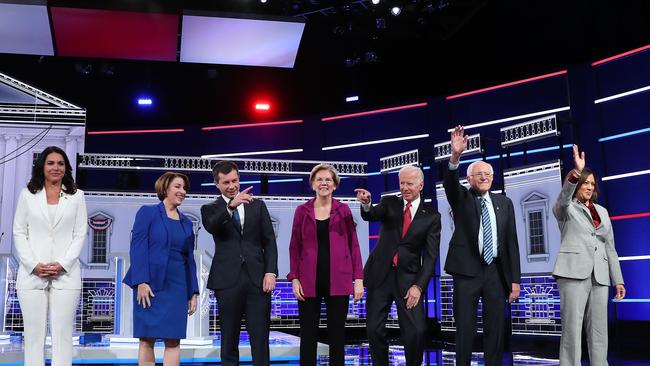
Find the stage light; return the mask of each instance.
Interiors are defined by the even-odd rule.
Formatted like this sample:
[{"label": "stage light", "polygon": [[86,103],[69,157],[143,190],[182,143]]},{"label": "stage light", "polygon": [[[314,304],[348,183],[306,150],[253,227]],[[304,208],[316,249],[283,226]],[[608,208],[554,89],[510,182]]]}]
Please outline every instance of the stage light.
[{"label": "stage light", "polygon": [[372,0],[372,4],[377,5],[380,3],[380,0]]},{"label": "stage light", "polygon": [[375,51],[366,51],[364,55],[364,59],[365,63],[376,63],[380,61],[380,57],[378,55]]},{"label": "stage light", "polygon": [[398,6],[393,6],[390,11],[393,16],[397,16],[400,15],[401,11],[401,8]]},{"label": "stage light", "polygon": [[506,83],[493,86],[472,91],[453,95],[446,97],[446,100],[450,100],[472,95],[485,92],[494,90],[513,86],[527,83],[544,79],[567,74],[569,72],[566,70],[561,70],[561,71],[524,79]]},{"label": "stage light", "polygon": [[341,145],[327,146],[321,148],[322,151],[334,150],[347,148],[352,147],[364,146],[378,144],[410,140],[424,138],[428,138],[430,134],[418,134],[420,135],[415,135],[384,139],[378,140],[367,141],[355,143],[345,144]]},{"label": "stage light", "polygon": [[371,115],[388,112],[417,108],[424,107],[428,105],[427,101],[426,102],[413,104],[394,107],[380,109],[348,114],[334,116],[322,118],[321,119],[322,122],[343,119],[364,116]]},{"label": "stage light", "polygon": [[594,104],[597,104],[624,97],[627,96],[643,92],[650,90],[650,86],[646,86],[641,88],[640,88],[621,93],[607,97],[598,99],[594,101]]},{"label": "stage light", "polygon": [[271,150],[261,151],[243,152],[229,153],[217,154],[203,155],[200,157],[204,159],[230,157],[241,156],[266,155],[269,154],[292,153],[296,153],[303,152],[303,149],[286,149],[284,150]]},{"label": "stage light", "polygon": [[359,97],[357,96],[348,96],[350,97],[346,97],[346,102],[351,102],[358,101],[359,99]]},{"label": "stage light", "polygon": [[259,1],[263,4],[266,4],[267,2],[267,0],[261,0]]},{"label": "stage light", "polygon": [[644,133],[650,133],[650,126],[649,128],[645,128],[628,132],[618,134],[605,137],[601,138],[598,139],[598,142],[603,142],[612,140],[626,137]]},{"label": "stage light", "polygon": [[152,99],[150,98],[138,98],[138,100],[137,102],[139,106],[147,107],[152,105],[153,103]]},{"label": "stage light", "polygon": [[608,176],[605,176],[601,178],[602,181],[606,181],[624,178],[636,176],[641,175],[650,174],[650,169],[646,169],[648,170],[643,170],[626,173]]},{"label": "stage light", "polygon": [[261,102],[255,104],[255,110],[258,111],[269,111],[270,109],[270,105],[269,103]]}]

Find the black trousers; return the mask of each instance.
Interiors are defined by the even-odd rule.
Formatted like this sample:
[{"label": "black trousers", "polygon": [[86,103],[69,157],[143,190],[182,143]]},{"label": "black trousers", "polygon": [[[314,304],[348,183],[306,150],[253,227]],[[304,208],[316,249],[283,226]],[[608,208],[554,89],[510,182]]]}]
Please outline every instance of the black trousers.
[{"label": "black trousers", "polygon": [[505,328],[505,311],[508,292],[505,288],[503,277],[499,270],[499,265],[496,259],[491,264],[482,266],[480,274],[475,277],[470,277],[459,275],[453,275],[454,285],[453,301],[456,330],[455,336],[456,344],[456,366],[470,366],[473,343],[477,330],[477,310],[479,298],[482,298],[482,306],[484,357],[486,366],[498,366],[502,365]]},{"label": "black trousers", "polygon": [[406,309],[405,293],[400,293],[397,282],[397,269],[392,269],[382,284],[367,291],[366,309],[367,315],[367,331],[373,365],[388,366],[389,362],[386,323],[392,302],[396,304],[401,337],[404,348],[407,366],[420,366],[423,360],[424,340],[426,332],[426,318],[422,298],[413,309]]},{"label": "black trousers", "polygon": [[214,291],[217,299],[221,329],[221,365],[239,365],[239,341],[242,316],[246,314],[246,329],[249,334],[250,340],[253,366],[264,366],[270,364],[269,345],[269,334],[270,318],[271,296],[262,291],[261,283],[253,284],[243,263],[236,285],[230,288]]},{"label": "black trousers", "polygon": [[305,366],[316,365],[316,356],[321,304],[321,299],[324,299],[326,307],[327,327],[329,346],[329,365],[336,366],[344,366],[345,323],[348,311],[349,296],[317,296],[312,298],[305,298],[305,301],[298,301],[300,325],[300,365]]}]

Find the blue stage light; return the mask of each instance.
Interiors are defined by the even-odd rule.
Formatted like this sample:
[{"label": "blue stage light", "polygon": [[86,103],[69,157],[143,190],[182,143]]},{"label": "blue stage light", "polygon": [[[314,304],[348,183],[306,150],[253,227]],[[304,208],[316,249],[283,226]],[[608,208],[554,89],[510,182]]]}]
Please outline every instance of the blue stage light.
[{"label": "blue stage light", "polygon": [[147,107],[152,105],[153,104],[153,100],[150,98],[138,98],[138,100],[137,102],[139,106],[142,106]]}]

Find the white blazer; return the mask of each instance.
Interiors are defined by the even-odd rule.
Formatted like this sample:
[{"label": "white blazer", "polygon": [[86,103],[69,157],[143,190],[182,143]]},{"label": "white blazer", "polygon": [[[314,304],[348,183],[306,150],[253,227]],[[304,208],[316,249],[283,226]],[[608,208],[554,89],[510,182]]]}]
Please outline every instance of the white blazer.
[{"label": "white blazer", "polygon": [[[83,191],[78,189],[74,196],[62,192],[53,222],[49,217],[46,193],[44,188],[34,195],[26,187],[21,191],[15,215],[13,228],[14,243],[20,264],[16,280],[16,290],[45,289],[51,281],[51,287],[58,289],[81,289],[81,276],[79,256],[86,239],[87,229],[87,214],[85,200]],[[37,263],[59,262],[65,270],[56,280],[43,279],[32,273]]]}]

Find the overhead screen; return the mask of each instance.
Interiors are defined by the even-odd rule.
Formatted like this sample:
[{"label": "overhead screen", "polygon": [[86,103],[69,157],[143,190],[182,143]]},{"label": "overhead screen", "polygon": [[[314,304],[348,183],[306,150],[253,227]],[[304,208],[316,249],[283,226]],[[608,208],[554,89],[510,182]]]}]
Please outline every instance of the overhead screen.
[{"label": "overhead screen", "polygon": [[171,14],[147,13],[106,10],[51,7],[52,18],[58,56],[94,57],[164,61],[176,61],[178,23],[179,15]]},{"label": "overhead screen", "polygon": [[253,66],[261,66],[293,68],[305,25],[301,22],[294,22],[267,20],[245,19],[189,15],[184,15],[182,21],[182,28],[180,62],[223,64]]},{"label": "overhead screen", "polygon": [[42,5],[32,5],[0,3],[0,53],[44,55],[50,56],[54,54],[49,20],[46,6]]}]

